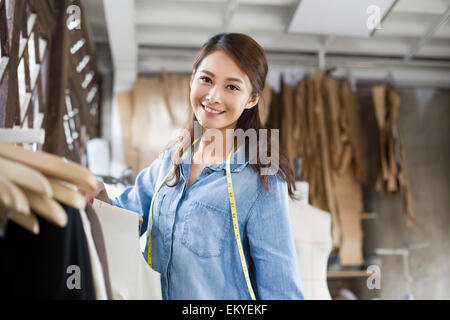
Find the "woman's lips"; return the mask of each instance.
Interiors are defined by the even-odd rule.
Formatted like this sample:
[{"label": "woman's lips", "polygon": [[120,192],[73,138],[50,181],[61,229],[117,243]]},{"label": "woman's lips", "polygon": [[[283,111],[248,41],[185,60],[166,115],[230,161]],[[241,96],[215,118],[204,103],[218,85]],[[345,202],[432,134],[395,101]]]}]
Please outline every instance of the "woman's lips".
[{"label": "woman's lips", "polygon": [[[223,111],[219,113],[211,112],[207,110],[206,111],[205,105],[201,104],[203,110],[207,115],[212,116],[217,116],[224,113],[226,111]],[[214,109],[208,106],[206,107],[212,110],[219,111],[219,110]]]}]

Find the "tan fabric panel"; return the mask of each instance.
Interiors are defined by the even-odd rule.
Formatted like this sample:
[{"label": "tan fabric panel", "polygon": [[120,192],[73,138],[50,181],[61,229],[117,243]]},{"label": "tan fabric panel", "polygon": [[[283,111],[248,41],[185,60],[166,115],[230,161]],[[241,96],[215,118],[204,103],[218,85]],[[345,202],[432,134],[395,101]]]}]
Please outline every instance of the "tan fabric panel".
[{"label": "tan fabric panel", "polygon": [[187,118],[188,113],[191,108],[189,96],[190,91],[189,82],[190,76],[187,74],[163,74],[163,80],[164,84],[165,92],[167,96],[166,101],[168,108],[169,115],[172,120],[172,125],[175,127],[182,127],[185,122]]},{"label": "tan fabric panel", "polygon": [[[393,193],[400,192],[403,199],[403,214],[407,217],[407,226],[420,226],[415,214],[414,197],[408,170],[407,158],[402,139],[402,133],[398,121],[398,116],[400,105],[400,98],[391,85],[380,84],[371,88],[376,117],[379,129],[380,141],[379,147],[380,151],[379,167],[376,184],[376,190],[383,193]],[[400,150],[400,154],[396,153],[396,149]]]},{"label": "tan fabric panel", "polygon": [[283,109],[282,113],[281,136],[281,147],[285,152],[289,160],[292,161],[294,154],[294,144],[292,132],[294,127],[293,106],[294,103],[293,98],[293,87],[283,81],[282,87],[283,86],[282,92],[283,101],[282,105]]},{"label": "tan fabric panel", "polygon": [[261,123],[265,127],[270,114],[270,109],[272,97],[272,90],[269,84],[267,82],[262,93],[262,98],[260,98],[258,105]]},{"label": "tan fabric panel", "polygon": [[350,142],[352,147],[352,152],[354,165],[355,177],[361,182],[365,181],[366,177],[364,166],[363,151],[361,139],[361,134],[357,109],[356,96],[351,90],[349,82],[345,79],[341,84],[342,110],[346,110],[343,114],[346,118],[349,130],[348,134],[350,138]]},{"label": "tan fabric panel", "polygon": [[385,128],[386,120],[386,89],[385,85],[380,85],[372,87],[372,93],[374,104],[376,117],[378,125],[380,132],[380,138],[379,140],[380,150],[381,172],[383,180],[387,180],[389,176],[389,170],[388,165],[386,161],[386,150],[385,152],[386,134]]},{"label": "tan fabric panel", "polygon": [[334,182],[336,186],[335,191],[335,196],[339,213],[339,218],[342,237],[340,242],[339,253],[340,264],[344,266],[350,266],[363,265],[364,261],[362,255],[363,244],[362,241],[361,218],[363,210],[362,193],[360,185],[353,175],[352,170],[348,170],[343,174],[333,173]]},{"label": "tan fabric panel", "polygon": [[133,146],[131,140],[131,129],[134,107],[132,90],[128,91],[119,92],[115,93],[115,98],[117,102],[122,132],[122,137],[126,164],[134,170],[138,171],[139,156],[138,151]]},{"label": "tan fabric panel", "polygon": [[319,141],[320,145],[321,159],[322,160],[321,165],[323,169],[323,180],[328,207],[332,217],[332,237],[333,247],[335,248],[339,247],[341,239],[340,220],[337,209],[335,199],[335,192],[332,171],[329,150],[328,135],[326,131],[324,108],[323,95],[322,87],[324,74],[320,71],[316,71],[310,76],[315,85],[316,102],[315,100],[314,110],[317,120],[320,139]]},{"label": "tan fabric panel", "polygon": [[306,151],[307,129],[307,116],[306,112],[307,96],[307,92],[306,79],[302,79],[302,80],[298,82],[295,89],[294,98],[294,108],[295,112],[294,117],[295,117],[294,124],[294,137],[296,153],[299,157],[306,158]]},{"label": "tan fabric panel", "polygon": [[183,123],[187,120],[188,112],[190,107],[189,98],[189,76],[174,74],[168,75],[161,73],[160,76],[149,78],[139,78],[135,83],[133,90],[134,111],[132,123],[132,145],[139,150],[139,171],[151,164],[165,148],[178,128],[182,127]]},{"label": "tan fabric panel", "polygon": [[328,108],[330,123],[329,127],[330,139],[330,149],[333,168],[338,168],[340,160],[342,156],[343,150],[343,145],[340,137],[339,118],[341,109],[339,99],[338,84],[336,80],[327,77],[324,82],[326,90],[326,94],[328,99],[327,110]]}]

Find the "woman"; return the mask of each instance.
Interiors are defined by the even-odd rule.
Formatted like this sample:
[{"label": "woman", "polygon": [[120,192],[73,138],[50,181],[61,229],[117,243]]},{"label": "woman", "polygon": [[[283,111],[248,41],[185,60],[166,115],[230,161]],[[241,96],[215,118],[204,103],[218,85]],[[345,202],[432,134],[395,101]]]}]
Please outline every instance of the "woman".
[{"label": "woman", "polygon": [[[234,33],[214,35],[203,45],[194,64],[190,82],[190,99],[192,110],[183,135],[173,143],[147,168],[138,175],[135,185],[126,189],[120,196],[110,202],[102,185],[102,192],[96,197],[114,205],[137,212],[143,217],[141,234],[151,228],[149,263],[160,273],[163,299],[303,299],[294,243],[289,224],[288,205],[288,194],[292,197],[295,189],[292,170],[289,161],[280,153],[276,166],[278,170],[271,174],[263,174],[264,168],[273,167],[273,163],[261,163],[260,157],[251,158],[249,149],[255,146],[246,139],[241,145],[230,144],[237,129],[249,130],[256,134],[259,142],[265,139],[267,150],[271,150],[271,136],[260,134],[261,125],[258,110],[258,103],[264,87],[268,68],[264,50],[250,36]],[[227,155],[231,155],[229,168],[234,194],[237,221],[233,219],[230,207],[229,184],[227,177]],[[198,140],[194,139],[194,125],[198,122],[201,127],[201,133]],[[161,181],[166,181],[151,204]],[[146,257],[149,251],[149,242],[147,242]],[[236,233],[233,223],[239,225]],[[243,255],[238,250],[241,243]],[[152,206],[151,220],[149,212]],[[246,278],[245,266],[248,270]]]}]

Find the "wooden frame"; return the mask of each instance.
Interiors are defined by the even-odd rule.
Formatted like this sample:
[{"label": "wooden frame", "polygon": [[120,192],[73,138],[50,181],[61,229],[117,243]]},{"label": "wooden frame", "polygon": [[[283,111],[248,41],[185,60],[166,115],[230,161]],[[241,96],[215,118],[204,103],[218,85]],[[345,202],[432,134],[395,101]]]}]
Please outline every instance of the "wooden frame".
[{"label": "wooden frame", "polygon": [[[100,131],[100,118],[101,80],[95,59],[95,53],[81,0],[0,0],[0,37],[1,41],[0,52],[0,127],[10,128],[14,126],[27,127],[37,127],[43,115],[42,127],[46,130],[46,140],[41,149],[80,162],[85,156],[85,144],[88,138],[98,136]],[[71,117],[67,112],[65,101],[66,92],[70,92],[70,96],[76,103],[79,111],[76,130],[80,131],[82,126],[85,133],[84,138],[73,145],[68,144],[64,132],[64,118]],[[79,28],[68,28],[68,20],[72,17],[69,6],[77,6],[79,14]]]}]

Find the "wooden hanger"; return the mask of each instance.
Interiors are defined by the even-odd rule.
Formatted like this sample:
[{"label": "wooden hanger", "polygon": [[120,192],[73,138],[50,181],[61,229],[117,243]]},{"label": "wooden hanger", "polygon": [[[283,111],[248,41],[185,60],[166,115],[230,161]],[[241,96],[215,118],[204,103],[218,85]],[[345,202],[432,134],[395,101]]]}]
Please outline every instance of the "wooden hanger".
[{"label": "wooden hanger", "polygon": [[67,214],[60,204],[46,196],[36,194],[28,190],[24,190],[27,197],[29,201],[31,208],[38,214],[45,219],[54,224],[60,227],[65,227],[68,221]]},{"label": "wooden hanger", "polygon": [[25,229],[36,235],[39,234],[40,229],[39,227],[39,223],[37,218],[32,212],[28,215],[24,215],[13,210],[12,209],[9,219]]},{"label": "wooden hanger", "polygon": [[16,186],[11,182],[3,178],[0,178],[0,205],[3,205],[5,208],[10,210],[10,214],[8,218],[15,223],[34,234],[38,234],[40,229],[37,217],[32,213],[30,211],[29,203],[27,198],[20,188]]},{"label": "wooden hanger", "polygon": [[53,197],[60,202],[70,206],[79,210],[83,210],[86,205],[86,199],[78,192],[72,189],[66,185],[63,181],[53,178],[48,178],[48,182],[49,181],[54,193]]},{"label": "wooden hanger", "polygon": [[19,162],[35,169],[48,176],[54,177],[74,184],[80,187],[81,189],[93,191],[97,189],[98,182],[95,176],[87,169],[69,160],[65,160],[55,155],[41,151],[35,152],[0,141],[0,156],[15,161]]},{"label": "wooden hanger", "polygon": [[0,156],[0,175],[4,177],[10,181],[21,187],[32,191],[36,193],[45,195],[52,198],[53,194],[52,187],[46,178],[39,172],[29,167],[19,163],[5,159]]},{"label": "wooden hanger", "polygon": [[0,200],[4,207],[25,215],[30,215],[30,207],[29,202],[27,198],[20,188],[19,188],[11,182],[4,178],[0,176],[0,194],[1,192]]},{"label": "wooden hanger", "polygon": [[4,180],[0,180],[0,205],[6,208],[11,209],[13,206],[13,200],[11,194],[10,195],[9,189],[3,181]]}]

